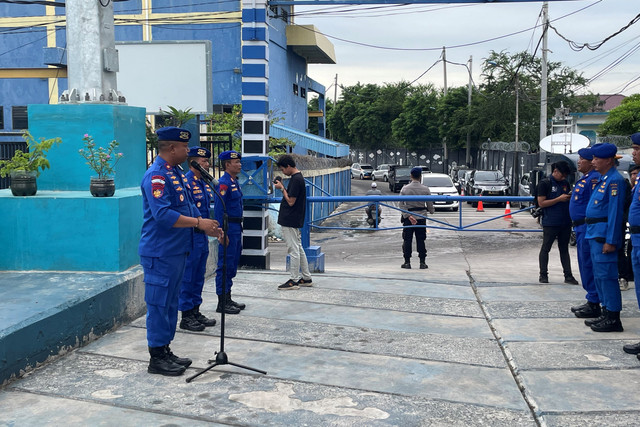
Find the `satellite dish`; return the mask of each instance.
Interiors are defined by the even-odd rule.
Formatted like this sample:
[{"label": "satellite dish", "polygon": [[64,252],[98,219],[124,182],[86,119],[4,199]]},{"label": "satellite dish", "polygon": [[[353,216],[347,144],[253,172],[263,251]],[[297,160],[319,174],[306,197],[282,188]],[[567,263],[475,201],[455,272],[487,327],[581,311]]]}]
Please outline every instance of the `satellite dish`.
[{"label": "satellite dish", "polygon": [[541,149],[548,152],[553,153],[567,154],[568,153],[575,153],[580,149],[590,146],[590,142],[589,138],[583,135],[574,133],[557,133],[548,136],[542,139],[539,144]]}]

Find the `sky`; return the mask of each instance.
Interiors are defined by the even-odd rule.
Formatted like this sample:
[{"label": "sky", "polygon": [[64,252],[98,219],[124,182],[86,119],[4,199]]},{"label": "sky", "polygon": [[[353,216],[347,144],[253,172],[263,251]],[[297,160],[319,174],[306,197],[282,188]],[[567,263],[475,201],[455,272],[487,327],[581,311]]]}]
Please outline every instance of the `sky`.
[{"label": "sky", "polygon": [[[541,24],[543,1],[522,3],[369,5],[313,6],[296,6],[294,13],[294,24],[312,24],[334,44],[338,64],[309,64],[309,77],[327,87],[326,97],[333,100],[334,94],[333,84],[337,73],[338,85],[350,86],[359,82],[381,84],[403,81],[424,84],[431,83],[440,88],[444,87],[444,69],[441,61],[421,77],[442,56],[442,47],[446,46],[446,59],[451,62],[466,63],[472,57],[472,77],[475,84],[480,82],[480,66],[492,50],[514,53],[526,50],[533,53],[542,35]],[[548,60],[559,62],[576,70],[592,81],[586,91],[603,94],[621,93],[628,96],[640,92],[640,21],[593,50],[586,48],[576,51],[550,28],[548,39]],[[581,45],[585,43],[596,45],[629,24],[640,12],[640,0],[568,0],[564,1],[549,1],[549,16],[551,23],[564,37]],[[447,87],[468,85],[469,73],[464,66],[447,64]],[[540,56],[541,42],[535,55]]]}]

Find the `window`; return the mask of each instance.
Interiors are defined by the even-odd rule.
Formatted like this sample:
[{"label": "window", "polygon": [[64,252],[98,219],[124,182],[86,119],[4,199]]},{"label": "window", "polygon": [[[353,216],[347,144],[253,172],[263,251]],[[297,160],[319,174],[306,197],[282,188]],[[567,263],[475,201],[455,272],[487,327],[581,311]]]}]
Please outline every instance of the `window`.
[{"label": "window", "polygon": [[306,89],[304,88],[300,88],[300,95],[301,97],[306,99]]},{"label": "window", "polygon": [[2,106],[0,106],[0,129],[4,129],[4,107]]},{"label": "window", "polygon": [[294,95],[298,96],[298,89],[299,89],[297,84],[294,83],[293,86],[293,91]]},{"label": "window", "polygon": [[28,123],[27,106],[12,106],[12,130],[23,130],[28,129]]},{"label": "window", "polygon": [[234,105],[230,104],[214,104],[213,107],[213,113],[215,114],[232,113]]}]

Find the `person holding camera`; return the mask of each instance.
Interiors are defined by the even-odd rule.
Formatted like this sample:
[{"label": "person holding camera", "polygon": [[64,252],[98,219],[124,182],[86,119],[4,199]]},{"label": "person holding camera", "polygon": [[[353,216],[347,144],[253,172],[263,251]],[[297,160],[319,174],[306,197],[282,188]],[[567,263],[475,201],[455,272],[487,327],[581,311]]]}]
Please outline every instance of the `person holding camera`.
[{"label": "person holding camera", "polygon": [[582,305],[571,307],[571,310],[577,318],[597,318],[601,315],[600,299],[595,286],[593,271],[593,264],[591,258],[589,244],[586,238],[586,208],[594,189],[600,178],[600,173],[596,171],[592,163],[593,156],[591,148],[586,147],[578,150],[578,171],[584,175],[577,181],[572,193],[569,208],[570,214],[576,237],[577,254],[581,280],[583,288],[586,292],[586,302]]},{"label": "person holding camera", "polygon": [[537,189],[537,198],[538,204],[543,210],[541,224],[543,228],[543,243],[539,255],[539,268],[540,272],[539,283],[549,283],[548,274],[548,267],[549,253],[554,241],[557,240],[564,277],[564,282],[568,284],[579,284],[572,274],[570,258],[568,249],[571,233],[571,220],[569,212],[569,206],[571,187],[566,178],[572,172],[567,162],[562,161],[551,164],[552,174],[539,182]]},{"label": "person holding camera", "polygon": [[313,286],[307,258],[301,240],[301,230],[303,226],[306,212],[306,185],[302,174],[296,167],[296,163],[291,155],[283,155],[277,160],[277,165],[282,173],[290,179],[286,190],[279,176],[274,181],[275,189],[281,190],[283,195],[278,216],[278,224],[281,225],[283,237],[285,241],[290,259],[289,270],[291,277],[288,281],[278,287],[278,290],[298,290],[300,286],[307,287]]}]

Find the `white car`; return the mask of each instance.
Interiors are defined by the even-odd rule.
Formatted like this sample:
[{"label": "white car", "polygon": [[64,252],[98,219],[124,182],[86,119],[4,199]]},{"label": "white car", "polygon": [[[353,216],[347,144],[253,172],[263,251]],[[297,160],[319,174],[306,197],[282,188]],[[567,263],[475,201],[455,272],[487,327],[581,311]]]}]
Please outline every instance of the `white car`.
[{"label": "white car", "polygon": [[373,171],[372,176],[372,180],[383,180],[384,182],[388,182],[388,173],[390,168],[390,164],[381,164]]},{"label": "white car", "polygon": [[[422,174],[422,184],[428,186],[432,195],[442,195],[459,196],[458,192],[450,177],[446,174],[426,172]],[[456,211],[459,209],[459,202],[457,201],[434,201],[434,208],[447,208]]]}]

